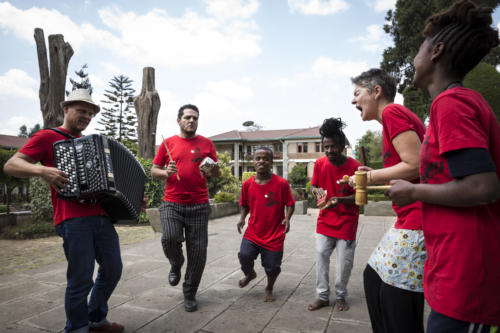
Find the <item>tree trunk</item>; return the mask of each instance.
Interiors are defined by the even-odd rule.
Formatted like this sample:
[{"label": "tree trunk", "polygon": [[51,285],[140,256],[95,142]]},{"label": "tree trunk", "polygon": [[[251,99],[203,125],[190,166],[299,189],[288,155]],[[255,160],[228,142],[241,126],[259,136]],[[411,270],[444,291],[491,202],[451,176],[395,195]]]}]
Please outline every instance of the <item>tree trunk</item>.
[{"label": "tree trunk", "polygon": [[74,52],[70,44],[65,42],[63,35],[59,34],[55,35],[49,35],[50,76],[47,57],[45,40],[43,30],[39,28],[35,28],[34,36],[36,43],[40,74],[40,86],[39,93],[40,105],[44,122],[43,127],[48,128],[58,126],[63,123],[64,115],[59,103],[65,99],[65,88],[68,64]]},{"label": "tree trunk", "polygon": [[161,103],[159,95],[155,88],[155,72],[153,67],[145,67],[143,70],[143,80],[141,92],[134,100],[134,104],[138,122],[138,135],[139,157],[146,158],[153,158],[155,154],[156,131],[157,125],[157,120]]}]

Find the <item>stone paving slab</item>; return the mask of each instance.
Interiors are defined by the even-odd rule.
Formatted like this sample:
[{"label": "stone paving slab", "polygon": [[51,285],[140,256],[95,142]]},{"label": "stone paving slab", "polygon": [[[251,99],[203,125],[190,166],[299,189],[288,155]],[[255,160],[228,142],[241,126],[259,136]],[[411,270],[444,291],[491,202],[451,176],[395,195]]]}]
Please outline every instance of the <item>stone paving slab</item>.
[{"label": "stone paving slab", "polygon": [[[385,230],[394,223],[394,217],[361,217],[358,229],[355,262],[349,286],[349,302],[352,308],[346,313],[336,311],[330,306],[313,312],[307,311],[307,305],[316,299],[315,284],[315,230],[317,211],[311,209],[308,215],[297,215],[292,218],[291,230],[286,239],[282,271],[275,285],[275,302],[263,303],[266,278],[258,258],[255,267],[258,276],[244,288],[239,288],[237,282],[242,277],[237,256],[241,240],[236,228],[239,215],[209,221],[209,242],[207,264],[198,293],[199,311],[190,314],[184,311],[181,282],[176,288],[168,285],[167,278],[170,267],[162,252],[159,235],[140,227],[119,231],[124,267],[123,276],[109,302],[109,319],[124,324],[127,332],[203,332],[207,333],[226,332],[259,332],[272,333],[295,332],[371,332],[362,285],[362,272],[369,256]],[[36,269],[27,270],[28,265],[21,265],[24,269],[12,269],[12,265],[0,272],[0,332],[61,332],[65,321],[63,300],[65,285],[65,261],[59,259],[62,252],[60,239],[55,237],[44,241],[27,242],[28,256],[38,247],[38,252],[46,253],[59,252],[53,256],[58,260],[38,260]],[[3,258],[0,263],[16,261],[23,262],[22,243],[16,243],[14,260]],[[335,252],[331,259],[331,282],[335,280],[336,258]],[[0,252],[12,243],[0,241]]]}]

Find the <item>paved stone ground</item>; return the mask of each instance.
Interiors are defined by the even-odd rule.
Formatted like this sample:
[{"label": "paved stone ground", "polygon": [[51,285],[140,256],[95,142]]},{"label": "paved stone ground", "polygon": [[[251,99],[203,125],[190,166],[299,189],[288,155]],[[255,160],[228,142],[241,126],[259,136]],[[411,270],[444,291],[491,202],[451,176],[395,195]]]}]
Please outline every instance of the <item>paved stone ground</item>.
[{"label": "paved stone ground", "polygon": [[[371,252],[384,232],[394,221],[394,217],[361,217],[357,235],[357,245],[355,262],[349,286],[350,295],[348,299],[351,309],[346,312],[337,312],[329,306],[314,312],[307,311],[306,306],[315,299],[315,223],[317,211],[312,210],[309,215],[293,216],[291,230],[286,239],[282,272],[275,285],[276,302],[264,303],[265,274],[258,261],[256,267],[258,277],[245,288],[239,288],[236,283],[242,276],[237,257],[241,237],[236,230],[237,215],[209,221],[208,261],[198,294],[199,310],[193,313],[184,312],[181,284],[172,288],[166,280],[170,267],[161,250],[160,236],[144,227],[118,227],[121,239],[124,269],[122,278],[110,300],[109,319],[124,324],[127,332],[260,332],[271,333],[294,332],[371,332],[362,285],[362,271]],[[65,263],[59,237],[25,241],[0,241],[1,260],[0,283],[0,332],[60,332],[64,326]],[[335,276],[335,252],[331,259],[331,281]],[[48,252],[50,259],[44,259]]]}]

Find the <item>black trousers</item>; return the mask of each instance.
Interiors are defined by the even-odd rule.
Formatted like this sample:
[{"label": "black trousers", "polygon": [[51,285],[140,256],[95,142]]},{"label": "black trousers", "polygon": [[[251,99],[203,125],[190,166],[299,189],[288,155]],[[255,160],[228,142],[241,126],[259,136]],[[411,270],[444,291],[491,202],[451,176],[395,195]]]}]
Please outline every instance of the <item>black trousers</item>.
[{"label": "black trousers", "polygon": [[161,240],[164,253],[173,267],[181,267],[184,262],[184,258],[182,250],[182,241],[186,241],[187,264],[183,286],[184,296],[195,297],[205,267],[207,255],[208,233],[208,217],[210,213],[210,206],[208,203],[192,205],[184,205],[171,202],[164,202],[159,209],[163,232]]},{"label": "black trousers", "polygon": [[373,332],[376,333],[424,333],[423,317],[424,303],[424,298],[423,293],[410,291],[391,286],[383,282],[375,270],[371,266],[367,265],[364,271],[364,287],[367,304]]}]

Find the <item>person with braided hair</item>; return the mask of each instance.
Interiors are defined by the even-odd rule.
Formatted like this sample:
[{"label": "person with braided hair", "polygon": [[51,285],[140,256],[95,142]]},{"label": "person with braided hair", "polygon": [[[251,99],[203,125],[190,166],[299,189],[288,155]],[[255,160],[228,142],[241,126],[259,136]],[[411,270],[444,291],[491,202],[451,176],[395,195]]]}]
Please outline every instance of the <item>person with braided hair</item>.
[{"label": "person with braided hair", "polygon": [[460,1],[444,11],[428,18],[423,34],[425,38],[414,60],[415,73],[413,82],[416,87],[427,90],[432,98],[429,123],[424,139],[420,155],[420,185],[400,180],[391,181],[392,187],[386,192],[397,205],[404,206],[417,201],[423,202],[423,228],[428,256],[425,266],[424,279],[424,295],[431,309],[427,325],[427,332],[497,332],[500,325],[500,262],[498,255],[500,248],[500,127],[490,107],[479,93],[462,86],[461,82],[466,74],[493,48],[499,44],[498,31],[492,28],[491,8],[477,6],[469,1]]},{"label": "person with braided hair", "polygon": [[[426,253],[422,228],[422,203],[416,202],[404,207],[398,207],[393,202],[393,209],[397,216],[396,222],[384,235],[370,256],[363,274],[364,289],[373,332],[378,333],[424,333],[424,311],[423,278]],[[419,153],[425,130],[423,123],[413,112],[401,105],[393,103],[396,92],[396,80],[384,71],[376,68],[362,73],[358,76],[351,79],[355,86],[352,103],[361,113],[362,121],[377,120],[382,126],[383,168],[374,170],[364,165],[358,169],[367,171],[368,184],[386,183],[393,179],[406,179],[414,183],[419,183]]]},{"label": "person with braided hair", "polygon": [[308,310],[312,311],[329,305],[330,290],[329,285],[330,257],[334,249],[337,248],[337,275],[335,283],[336,306],[339,311],[347,311],[349,307],[346,302],[347,292],[347,286],[353,265],[356,242],[356,236],[359,214],[359,207],[355,205],[354,189],[346,183],[336,182],[345,175],[352,175],[361,164],[354,159],[343,155],[347,140],[342,130],[345,125],[340,118],[330,118],[325,120],[320,128],[320,133],[325,154],[315,162],[311,184],[312,192],[318,199],[326,195],[326,204],[321,207],[317,221],[316,238],[316,249],[317,253],[316,266],[316,287],[318,298],[308,306]]}]

